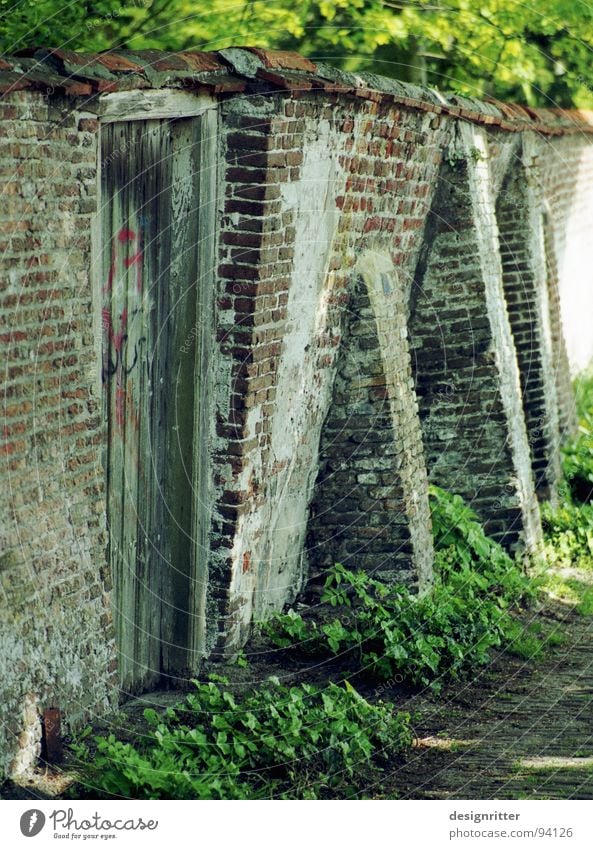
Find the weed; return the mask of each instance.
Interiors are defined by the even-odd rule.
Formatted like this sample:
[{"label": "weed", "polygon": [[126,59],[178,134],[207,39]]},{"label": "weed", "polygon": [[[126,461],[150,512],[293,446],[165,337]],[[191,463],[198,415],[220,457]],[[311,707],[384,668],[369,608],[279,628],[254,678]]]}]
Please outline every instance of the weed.
[{"label": "weed", "polygon": [[563,447],[563,471],[571,498],[576,503],[587,503],[593,499],[593,372],[589,370],[581,374],[574,382],[575,396],[579,418],[577,435]]},{"label": "weed", "polygon": [[[337,563],[328,574],[321,600],[323,604],[338,610],[338,614],[319,624],[292,611],[278,615],[263,626],[275,646],[324,656],[355,652],[363,668],[382,680],[398,674],[412,684],[439,689],[444,678],[460,678],[489,660],[491,649],[510,644],[520,645],[518,626],[509,615],[509,608],[532,594],[531,582],[499,545],[486,536],[476,517],[460,498],[433,487],[431,491],[433,524],[437,556],[435,584],[430,593],[420,596],[403,586],[386,585],[363,572],[354,572]],[[533,635],[520,649],[533,655],[537,650],[537,638]]]},{"label": "weed", "polygon": [[322,689],[306,684],[285,688],[274,678],[264,686],[238,699],[219,682],[197,683],[185,701],[161,713],[149,708],[144,713],[150,731],[134,745],[117,740],[114,735],[93,737],[94,755],[88,767],[91,754],[89,736],[74,748],[90,786],[109,796],[144,799],[191,799],[314,798],[357,795],[356,772],[368,780],[369,771],[379,771],[381,762],[412,744],[408,713],[395,713],[392,707],[381,703],[371,705],[347,683],[344,687],[331,684]]},{"label": "weed", "polygon": [[245,653],[241,650],[234,659],[234,663],[240,668],[245,668],[249,665],[249,661]]},{"label": "weed", "polygon": [[542,586],[549,597],[563,604],[570,605],[582,616],[593,616],[593,589],[591,578],[593,567],[593,503],[589,503],[593,494],[593,372],[589,370],[578,377],[575,383],[575,394],[579,416],[578,434],[563,449],[563,462],[564,480],[560,487],[560,505],[554,508],[548,504],[542,506],[544,541],[542,549]]}]

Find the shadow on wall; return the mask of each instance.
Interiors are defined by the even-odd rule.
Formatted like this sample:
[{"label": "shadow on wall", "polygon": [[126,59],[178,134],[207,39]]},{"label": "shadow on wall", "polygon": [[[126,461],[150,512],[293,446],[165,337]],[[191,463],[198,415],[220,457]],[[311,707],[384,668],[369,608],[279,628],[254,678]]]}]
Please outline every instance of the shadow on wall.
[{"label": "shadow on wall", "polygon": [[487,137],[480,131],[464,126],[449,150],[439,176],[436,194],[427,222],[423,247],[411,294],[409,327],[415,376],[429,479],[443,488],[461,495],[478,513],[489,533],[511,550],[519,545],[534,547],[541,533],[521,400],[518,363],[503,291],[503,276]]}]

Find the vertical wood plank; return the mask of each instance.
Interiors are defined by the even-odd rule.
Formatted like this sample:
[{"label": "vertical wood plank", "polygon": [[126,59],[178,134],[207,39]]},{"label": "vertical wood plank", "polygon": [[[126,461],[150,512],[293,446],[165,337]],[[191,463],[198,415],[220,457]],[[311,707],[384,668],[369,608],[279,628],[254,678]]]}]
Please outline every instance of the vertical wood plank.
[{"label": "vertical wood plank", "polygon": [[125,688],[132,679],[133,651],[133,621],[130,617],[135,563],[130,563],[130,553],[125,540],[125,435],[123,431],[123,401],[122,358],[125,282],[122,278],[123,265],[118,254],[117,234],[123,227],[123,211],[126,206],[126,185],[122,178],[120,159],[117,154],[126,142],[127,130],[123,125],[114,125],[103,129],[103,141],[102,193],[104,214],[103,241],[103,291],[104,299],[103,322],[103,377],[108,425],[107,501],[111,559],[114,584],[115,615],[121,680]]},{"label": "vertical wood plank", "polygon": [[188,646],[188,620],[191,615],[189,585],[191,567],[193,490],[193,423],[195,383],[192,340],[195,334],[198,236],[198,196],[197,191],[199,120],[171,121],[173,151],[171,193],[171,262],[169,271],[167,329],[162,346],[169,371],[165,377],[165,441],[167,461],[164,476],[165,510],[161,518],[167,541],[161,625],[162,629],[162,669],[171,676],[189,671]]},{"label": "vertical wood plank", "polygon": [[[196,671],[204,646],[207,526],[202,505],[209,503],[208,466],[205,448],[209,414],[207,380],[214,239],[211,225],[204,224],[202,218],[213,218],[214,176],[210,153],[200,141],[203,131],[200,117],[173,121],[155,120],[114,123],[102,129],[103,279],[103,372],[105,413],[108,423],[107,496],[121,685],[126,692],[140,691]],[[211,198],[205,216],[202,211],[205,197]]]},{"label": "vertical wood plank", "polygon": [[196,669],[205,651],[207,639],[206,615],[208,580],[209,539],[212,498],[208,448],[213,407],[211,392],[211,342],[214,325],[214,277],[216,242],[214,223],[216,219],[218,172],[217,143],[219,127],[218,111],[211,110],[201,117],[199,135],[198,200],[198,268],[196,313],[198,317],[194,365],[195,379],[194,412],[193,479],[194,502],[192,520],[192,538],[190,590],[190,608],[192,612],[188,638],[190,665]]},{"label": "vertical wood plank", "polygon": [[161,121],[133,122],[132,194],[128,219],[130,227],[129,238],[134,250],[128,257],[128,302],[131,316],[126,391],[134,453],[128,447],[130,464],[136,467],[135,517],[130,513],[130,524],[135,526],[136,574],[134,600],[134,624],[135,689],[145,689],[158,682],[160,675],[158,643],[160,638],[159,619],[161,593],[160,576],[155,564],[159,552],[154,548],[158,533],[155,521],[159,474],[155,438],[156,398],[154,364],[157,359],[155,347],[158,328],[158,301],[160,286],[160,212],[161,177],[166,183],[167,159],[162,157],[162,132]]}]

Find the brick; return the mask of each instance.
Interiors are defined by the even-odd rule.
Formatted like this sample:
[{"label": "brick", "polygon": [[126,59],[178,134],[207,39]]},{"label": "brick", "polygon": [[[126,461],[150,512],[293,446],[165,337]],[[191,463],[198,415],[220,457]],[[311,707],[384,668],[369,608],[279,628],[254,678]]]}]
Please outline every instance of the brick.
[{"label": "brick", "polygon": [[[82,681],[78,692],[62,693],[64,714],[96,716],[116,694],[117,672],[105,556],[105,491],[101,457],[105,443],[90,281],[91,220],[96,211],[97,120],[63,96],[142,85],[168,85],[187,86],[187,91],[222,91],[220,116],[223,204],[217,211],[211,358],[200,380],[209,381],[213,418],[210,450],[214,506],[210,535],[209,638],[222,653],[237,649],[249,632],[250,618],[269,614],[268,600],[278,607],[295,596],[305,543],[300,528],[283,548],[278,492],[303,516],[313,507],[307,532],[315,542],[307,556],[315,574],[338,560],[418,584],[430,573],[431,540],[426,477],[459,486],[506,545],[511,523],[527,525],[512,481],[518,465],[508,444],[508,407],[496,363],[515,347],[524,400],[514,418],[529,425],[531,471],[546,476],[559,429],[551,424],[545,367],[538,361],[527,375],[526,352],[550,337],[556,361],[563,359],[557,271],[550,271],[551,329],[546,336],[525,307],[526,291],[535,300],[534,261],[523,213],[526,203],[509,187],[487,225],[502,235],[503,290],[490,303],[508,304],[509,334],[503,347],[496,341],[485,294],[498,258],[482,269],[476,208],[469,204],[471,157],[454,168],[446,160],[452,137],[462,137],[461,106],[438,107],[415,98],[387,96],[362,83],[348,93],[315,75],[315,65],[293,54],[256,49],[253,64],[266,66],[258,79],[240,80],[216,56],[201,53],[113,52],[91,57],[62,51],[36,54],[42,77],[25,81],[0,68],[4,87],[62,81],[55,97],[27,90],[10,94],[0,105],[1,178],[6,181],[0,226],[0,338],[5,352],[3,459],[12,487],[0,488],[0,510],[16,517],[26,563],[35,565],[48,611],[57,597],[64,619],[43,620],[9,587],[9,606],[22,620],[23,634],[42,655],[49,644],[57,660],[11,677],[13,692],[44,692],[49,668],[63,681],[62,654]],[[579,121],[579,137],[554,138],[539,128],[552,119],[564,127],[571,116],[507,109],[508,127],[528,126],[545,136],[532,141],[546,165],[556,142],[585,185],[587,121]],[[534,164],[529,186],[541,186],[553,218],[543,254],[552,269],[555,239],[567,222],[573,191],[556,167],[541,168]],[[507,137],[479,107],[464,108],[467,119],[488,129],[486,140],[496,173]],[[566,360],[563,376],[553,379],[568,428],[569,382]],[[82,81],[48,70],[69,63],[89,73]],[[0,715],[21,716],[23,704],[12,694]],[[0,730],[0,770],[5,768],[6,739]],[[231,91],[248,85],[250,98],[234,98]],[[289,457],[274,456],[281,440]],[[494,503],[504,484],[507,503]]]},{"label": "brick", "polygon": [[[0,222],[0,228],[11,240],[0,260],[0,279],[9,283],[0,301],[0,335],[4,343],[5,365],[3,440],[0,449],[5,458],[5,472],[19,477],[18,485],[0,488],[0,512],[13,515],[20,532],[24,569],[35,563],[43,597],[40,612],[13,588],[5,587],[11,607],[19,617],[26,650],[40,659],[23,670],[15,668],[18,686],[14,689],[12,671],[3,679],[1,720],[6,712],[22,717],[21,692],[47,693],[70,673],[79,675],[81,690],[60,694],[60,704],[69,720],[72,713],[90,718],[116,701],[116,682],[110,681],[104,660],[111,657],[97,604],[104,590],[96,566],[105,558],[104,502],[94,480],[103,478],[101,459],[104,435],[101,418],[88,416],[90,373],[76,364],[89,362],[92,297],[87,285],[90,256],[90,217],[81,216],[78,209],[81,181],[96,181],[93,146],[84,155],[89,164],[84,173],[72,166],[72,151],[77,149],[83,133],[97,132],[97,121],[73,113],[66,123],[48,122],[48,105],[35,94],[28,93],[25,99],[1,104],[0,117],[13,122],[9,144],[2,139],[3,164],[6,156],[23,156],[23,162],[16,168],[2,215],[8,214],[14,201],[15,220]],[[13,744],[0,733],[0,773],[4,775]],[[51,623],[51,640],[47,615],[51,598],[60,598],[60,617]],[[84,598],[60,596],[66,574],[69,587],[85,587]],[[55,647],[57,662],[47,665],[42,657],[46,643]],[[90,93],[90,86],[73,83],[64,87],[71,94]],[[86,648],[89,639],[100,648],[101,660]],[[24,747],[18,757],[31,758],[36,753]],[[64,651],[69,655],[68,671],[59,660]],[[0,625],[0,640],[6,645],[6,624]],[[73,201],[66,219],[59,208]],[[36,468],[34,486],[28,481],[30,469]],[[34,149],[28,142],[40,138]],[[81,574],[88,569],[86,584]]]},{"label": "brick", "polygon": [[86,132],[95,133],[98,131],[100,125],[98,120],[94,119],[89,119],[85,118],[78,121],[78,130],[82,132]]}]

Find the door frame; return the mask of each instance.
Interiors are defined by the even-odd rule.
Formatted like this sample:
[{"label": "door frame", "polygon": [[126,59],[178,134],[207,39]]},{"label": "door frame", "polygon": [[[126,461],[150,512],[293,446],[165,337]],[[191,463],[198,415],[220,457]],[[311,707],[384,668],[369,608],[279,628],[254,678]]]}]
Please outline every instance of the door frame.
[{"label": "door frame", "polygon": [[[196,380],[194,397],[192,479],[193,496],[191,561],[189,565],[190,611],[187,644],[187,667],[177,671],[180,681],[197,673],[201,662],[207,653],[210,625],[206,620],[210,553],[209,546],[213,497],[212,465],[208,451],[200,450],[201,446],[211,444],[214,399],[210,380],[214,321],[215,262],[217,243],[216,221],[218,208],[220,103],[211,96],[166,89],[155,91],[118,92],[102,95],[89,104],[89,111],[96,113],[100,123],[99,134],[103,125],[116,122],[162,119],[199,118],[198,151],[199,165],[196,192],[199,201],[197,242],[200,252],[199,256],[194,369]],[[102,241],[102,211],[103,205],[100,133],[97,148],[97,208],[91,226],[91,273],[95,351],[96,355],[93,380],[103,419],[103,492],[107,495],[107,423],[103,410],[102,354],[103,338],[102,319],[104,279]],[[111,572],[110,545],[106,541],[106,568]],[[112,605],[115,595],[111,584]],[[116,624],[118,619],[114,613],[113,619]]]}]

